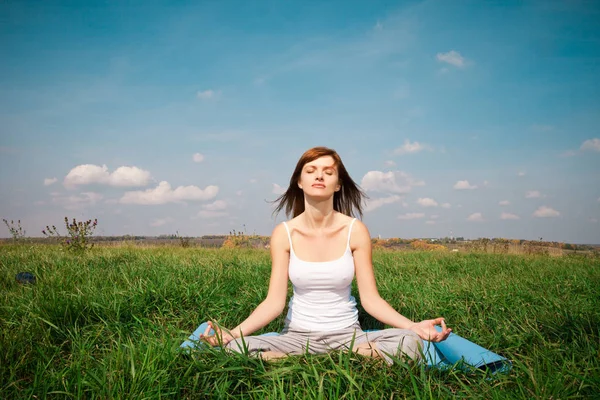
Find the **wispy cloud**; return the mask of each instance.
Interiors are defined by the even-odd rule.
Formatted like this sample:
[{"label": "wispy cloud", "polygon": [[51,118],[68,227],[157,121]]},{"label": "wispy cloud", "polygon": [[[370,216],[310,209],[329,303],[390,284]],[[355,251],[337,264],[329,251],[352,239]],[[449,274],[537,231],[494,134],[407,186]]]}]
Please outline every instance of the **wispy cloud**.
[{"label": "wispy cloud", "polygon": [[521,177],[526,175],[527,174],[523,171],[521,171],[516,174],[520,177]]},{"label": "wispy cloud", "polygon": [[539,198],[544,197],[539,191],[535,190],[530,190],[532,191],[527,191],[525,195],[525,198]]},{"label": "wispy cloud", "polygon": [[575,156],[577,153],[575,151],[571,150],[567,150],[559,154],[559,156],[564,158],[569,157]]},{"label": "wispy cloud", "polygon": [[446,202],[447,203],[442,203],[441,206],[442,208],[447,209],[451,208],[451,204]]},{"label": "wispy cloud", "polygon": [[560,216],[560,212],[557,211],[550,207],[544,206],[540,206],[533,214],[534,217],[542,217],[540,218],[547,217],[556,217]]},{"label": "wispy cloud", "polygon": [[426,144],[422,144],[416,141],[412,143],[407,138],[402,146],[395,149],[393,154],[399,155],[412,154],[420,152],[424,150],[429,150],[432,148]]},{"label": "wispy cloud", "polygon": [[227,216],[228,212],[226,211],[228,204],[223,200],[217,200],[212,203],[208,204],[202,206],[202,210],[198,212],[197,216],[204,219],[217,218]]},{"label": "wispy cloud", "polygon": [[503,212],[500,217],[500,219],[505,220],[517,220],[521,218],[518,215],[510,213],[507,213]]},{"label": "wispy cloud", "polygon": [[477,188],[477,186],[475,185],[471,185],[467,180],[463,180],[461,181],[457,181],[453,188],[457,190],[472,190]]},{"label": "wispy cloud", "polygon": [[400,201],[403,197],[398,195],[393,195],[391,196],[374,199],[368,199],[366,204],[365,211],[365,212],[369,212],[388,204],[392,204]]},{"label": "wispy cloud", "polygon": [[45,178],[44,181],[44,186],[48,186],[54,184],[56,181],[57,183],[57,178],[53,177],[55,178]]},{"label": "wispy cloud", "polygon": [[193,161],[196,163],[201,163],[205,158],[203,154],[199,153],[195,153],[193,156]]},{"label": "wispy cloud", "polygon": [[275,183],[273,183],[272,193],[278,195],[280,195],[286,192],[287,188],[285,188]]},{"label": "wispy cloud", "polygon": [[467,217],[467,221],[480,222],[484,221],[482,214],[482,213],[477,212],[472,214]]},{"label": "wispy cloud", "polygon": [[583,151],[591,151],[600,152],[600,139],[596,138],[592,138],[594,139],[590,139],[583,142],[580,148]]},{"label": "wispy cloud", "polygon": [[511,204],[510,203],[508,200],[502,200],[504,201],[500,201],[498,204],[502,206],[506,206]]},{"label": "wispy cloud", "polygon": [[201,100],[209,100],[217,98],[221,93],[220,91],[216,91],[212,89],[208,89],[203,91],[199,91],[196,93],[196,97]]},{"label": "wispy cloud", "polygon": [[422,218],[426,215],[423,213],[407,213],[398,216],[398,219],[403,220],[409,220]]},{"label": "wispy cloud", "polygon": [[169,217],[164,218],[154,219],[149,225],[153,227],[158,227],[163,226],[173,221],[173,218]]},{"label": "wispy cloud", "polygon": [[454,50],[452,50],[446,53],[437,53],[436,57],[439,62],[443,62],[454,66],[460,68],[464,68],[466,65],[466,61],[464,57],[458,52]]},{"label": "wispy cloud", "polygon": [[119,202],[123,204],[158,205],[169,203],[179,203],[187,201],[205,201],[216,197],[219,190],[218,186],[208,186],[204,189],[194,186],[180,186],[173,190],[168,182],[162,180],[157,187],[152,189],[148,189],[144,191],[133,191],[127,192],[120,198]]},{"label": "wispy cloud", "polygon": [[52,199],[52,203],[56,205],[61,206],[67,210],[78,210],[89,207],[93,206],[100,201],[103,197],[101,194],[93,192],[83,192],[78,195],[73,195],[63,196],[58,193],[55,192],[51,193]]}]

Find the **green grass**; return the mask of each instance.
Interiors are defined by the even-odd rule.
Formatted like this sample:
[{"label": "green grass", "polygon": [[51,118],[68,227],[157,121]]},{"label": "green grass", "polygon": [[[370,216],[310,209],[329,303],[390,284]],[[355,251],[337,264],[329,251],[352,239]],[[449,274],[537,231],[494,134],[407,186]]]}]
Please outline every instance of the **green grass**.
[{"label": "green grass", "polygon": [[[480,371],[436,371],[399,362],[389,368],[357,355],[347,353],[294,357],[271,363],[238,355],[229,355],[216,350],[190,357],[179,353],[177,348],[201,322],[212,318],[231,328],[243,320],[266,295],[270,268],[269,253],[259,250],[244,250],[160,248],[96,248],[82,256],[66,254],[56,246],[0,246],[0,398],[321,398],[325,399],[440,398],[590,398],[600,393],[600,261],[589,258],[406,252],[375,252],[374,263],[381,296],[403,314],[417,320],[442,315],[458,334],[512,360],[513,368],[509,374],[493,376]],[[38,278],[37,285],[25,286],[15,282],[15,274],[22,271],[32,271]],[[364,329],[384,328],[361,310],[360,318]],[[262,331],[281,330],[285,312]]]}]

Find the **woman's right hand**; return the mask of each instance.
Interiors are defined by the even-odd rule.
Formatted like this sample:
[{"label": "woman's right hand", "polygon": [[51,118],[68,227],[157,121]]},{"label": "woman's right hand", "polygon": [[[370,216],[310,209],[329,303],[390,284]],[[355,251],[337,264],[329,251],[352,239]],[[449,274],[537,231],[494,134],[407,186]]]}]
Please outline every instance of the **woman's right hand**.
[{"label": "woman's right hand", "polygon": [[[223,329],[215,324],[211,321],[208,321],[208,326],[203,334],[199,336],[201,340],[213,346],[225,346],[230,342],[235,339],[227,329]],[[211,328],[214,330],[214,334],[210,335]]]}]

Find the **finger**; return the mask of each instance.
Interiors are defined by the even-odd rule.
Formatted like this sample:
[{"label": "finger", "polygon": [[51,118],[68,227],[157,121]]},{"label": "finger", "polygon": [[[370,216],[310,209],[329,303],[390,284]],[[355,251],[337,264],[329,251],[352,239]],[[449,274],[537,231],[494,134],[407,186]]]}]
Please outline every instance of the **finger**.
[{"label": "finger", "polygon": [[447,329],[447,327],[444,319],[442,319],[441,324],[442,328],[442,332],[445,332]]},{"label": "finger", "polygon": [[437,318],[436,318],[430,321],[435,325],[440,325],[444,320],[444,318],[443,317],[439,317]]}]

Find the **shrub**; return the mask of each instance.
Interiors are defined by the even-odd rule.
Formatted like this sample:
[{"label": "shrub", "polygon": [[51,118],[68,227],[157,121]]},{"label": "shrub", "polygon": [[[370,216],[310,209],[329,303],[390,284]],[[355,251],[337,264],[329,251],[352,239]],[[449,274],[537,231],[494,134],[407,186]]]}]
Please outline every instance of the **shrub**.
[{"label": "shrub", "polygon": [[10,225],[9,223],[6,219],[2,219],[9,230],[13,240],[16,242],[20,241],[24,239],[26,234],[26,231],[22,228],[20,219],[19,221],[18,219],[16,226],[13,220],[10,221]]},{"label": "shrub", "polygon": [[93,247],[93,243],[89,243],[97,224],[97,219],[78,222],[74,217],[71,224],[66,216],[64,220],[68,235],[64,237],[60,234],[54,224],[52,227],[48,226],[41,232],[47,237],[57,238],[65,248],[71,251],[78,252],[82,252]]}]

